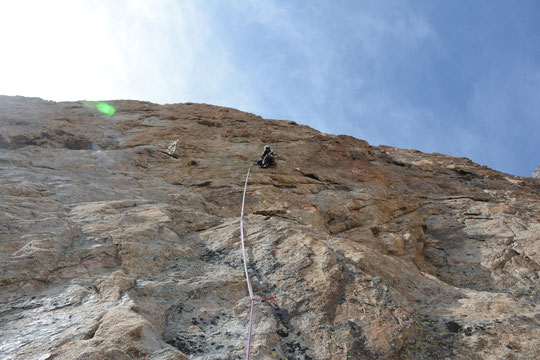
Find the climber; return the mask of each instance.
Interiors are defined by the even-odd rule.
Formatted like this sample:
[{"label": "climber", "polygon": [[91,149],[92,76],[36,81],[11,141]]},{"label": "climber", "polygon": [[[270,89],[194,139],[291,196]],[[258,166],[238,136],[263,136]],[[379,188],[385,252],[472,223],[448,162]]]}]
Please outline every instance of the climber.
[{"label": "climber", "polygon": [[257,161],[257,164],[263,168],[267,168],[270,166],[274,166],[275,164],[275,155],[273,151],[271,149],[269,145],[264,146],[264,151],[261,157],[261,160]]}]

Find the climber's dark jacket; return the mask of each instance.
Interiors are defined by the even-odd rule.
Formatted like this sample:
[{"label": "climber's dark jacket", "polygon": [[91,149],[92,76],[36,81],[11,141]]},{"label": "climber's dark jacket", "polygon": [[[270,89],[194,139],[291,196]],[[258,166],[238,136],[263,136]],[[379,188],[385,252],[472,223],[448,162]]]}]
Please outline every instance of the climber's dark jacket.
[{"label": "climber's dark jacket", "polygon": [[269,148],[267,149],[265,149],[261,157],[261,159],[264,159],[266,155],[272,152],[273,151]]}]

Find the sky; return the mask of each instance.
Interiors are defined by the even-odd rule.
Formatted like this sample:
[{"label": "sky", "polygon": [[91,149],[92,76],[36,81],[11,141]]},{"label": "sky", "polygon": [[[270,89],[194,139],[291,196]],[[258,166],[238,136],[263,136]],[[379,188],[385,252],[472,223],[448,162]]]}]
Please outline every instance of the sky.
[{"label": "sky", "polygon": [[293,120],[330,134],[346,134],[378,144],[465,157],[496,170],[528,177],[540,163],[540,0],[326,0],[195,0],[76,0],[2,0],[0,6],[0,94],[29,96],[58,101],[129,99],[152,101],[159,104],[193,102],[232,107],[268,118]]}]

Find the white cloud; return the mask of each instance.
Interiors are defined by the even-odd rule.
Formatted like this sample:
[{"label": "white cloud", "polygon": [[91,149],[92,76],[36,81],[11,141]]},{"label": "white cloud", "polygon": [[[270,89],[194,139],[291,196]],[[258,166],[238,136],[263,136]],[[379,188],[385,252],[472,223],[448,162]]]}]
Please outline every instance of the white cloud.
[{"label": "white cloud", "polygon": [[[205,101],[218,103],[235,91],[225,89],[232,79],[241,81],[242,77],[236,69],[230,65],[230,50],[221,45],[218,34],[213,33],[212,22],[196,2],[167,0],[150,2],[140,0],[136,1],[13,1],[0,3],[0,30],[3,49],[7,49],[0,58],[0,94],[38,96],[49,99],[60,100],[129,98],[160,102]],[[246,98],[236,93],[243,104],[249,102]]]},{"label": "white cloud", "polygon": [[70,1],[53,1],[49,2],[29,1],[0,2],[0,33],[2,37],[2,47],[6,50],[0,58],[0,92],[6,94],[15,94],[41,96],[57,99],[77,91],[86,84],[86,92],[95,92],[99,83],[104,83],[113,76],[122,61],[109,37],[105,28],[106,22],[99,14],[86,7],[83,3]]}]

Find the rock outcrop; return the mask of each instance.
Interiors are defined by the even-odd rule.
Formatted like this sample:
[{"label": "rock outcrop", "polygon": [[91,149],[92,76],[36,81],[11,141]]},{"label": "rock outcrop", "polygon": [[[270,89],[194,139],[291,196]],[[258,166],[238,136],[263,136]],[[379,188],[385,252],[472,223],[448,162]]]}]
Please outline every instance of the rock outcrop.
[{"label": "rock outcrop", "polygon": [[540,165],[539,165],[532,174],[532,177],[536,178],[540,178]]},{"label": "rock outcrop", "polygon": [[266,120],[234,109],[198,104],[159,105],[134,101],[110,101],[117,110],[115,116],[105,116],[79,102],[58,103],[18,97],[0,97],[0,249],[0,359],[239,359],[245,356],[249,304],[239,240],[239,219],[243,184],[248,166],[268,142],[276,150],[278,167],[266,169],[253,168],[248,187],[245,223],[250,272],[257,298],[277,297],[256,305],[252,352],[253,359],[537,359],[540,353],[540,180],[503,174],[466,159],[383,146],[377,147],[352,137],[327,135],[289,121]]}]

